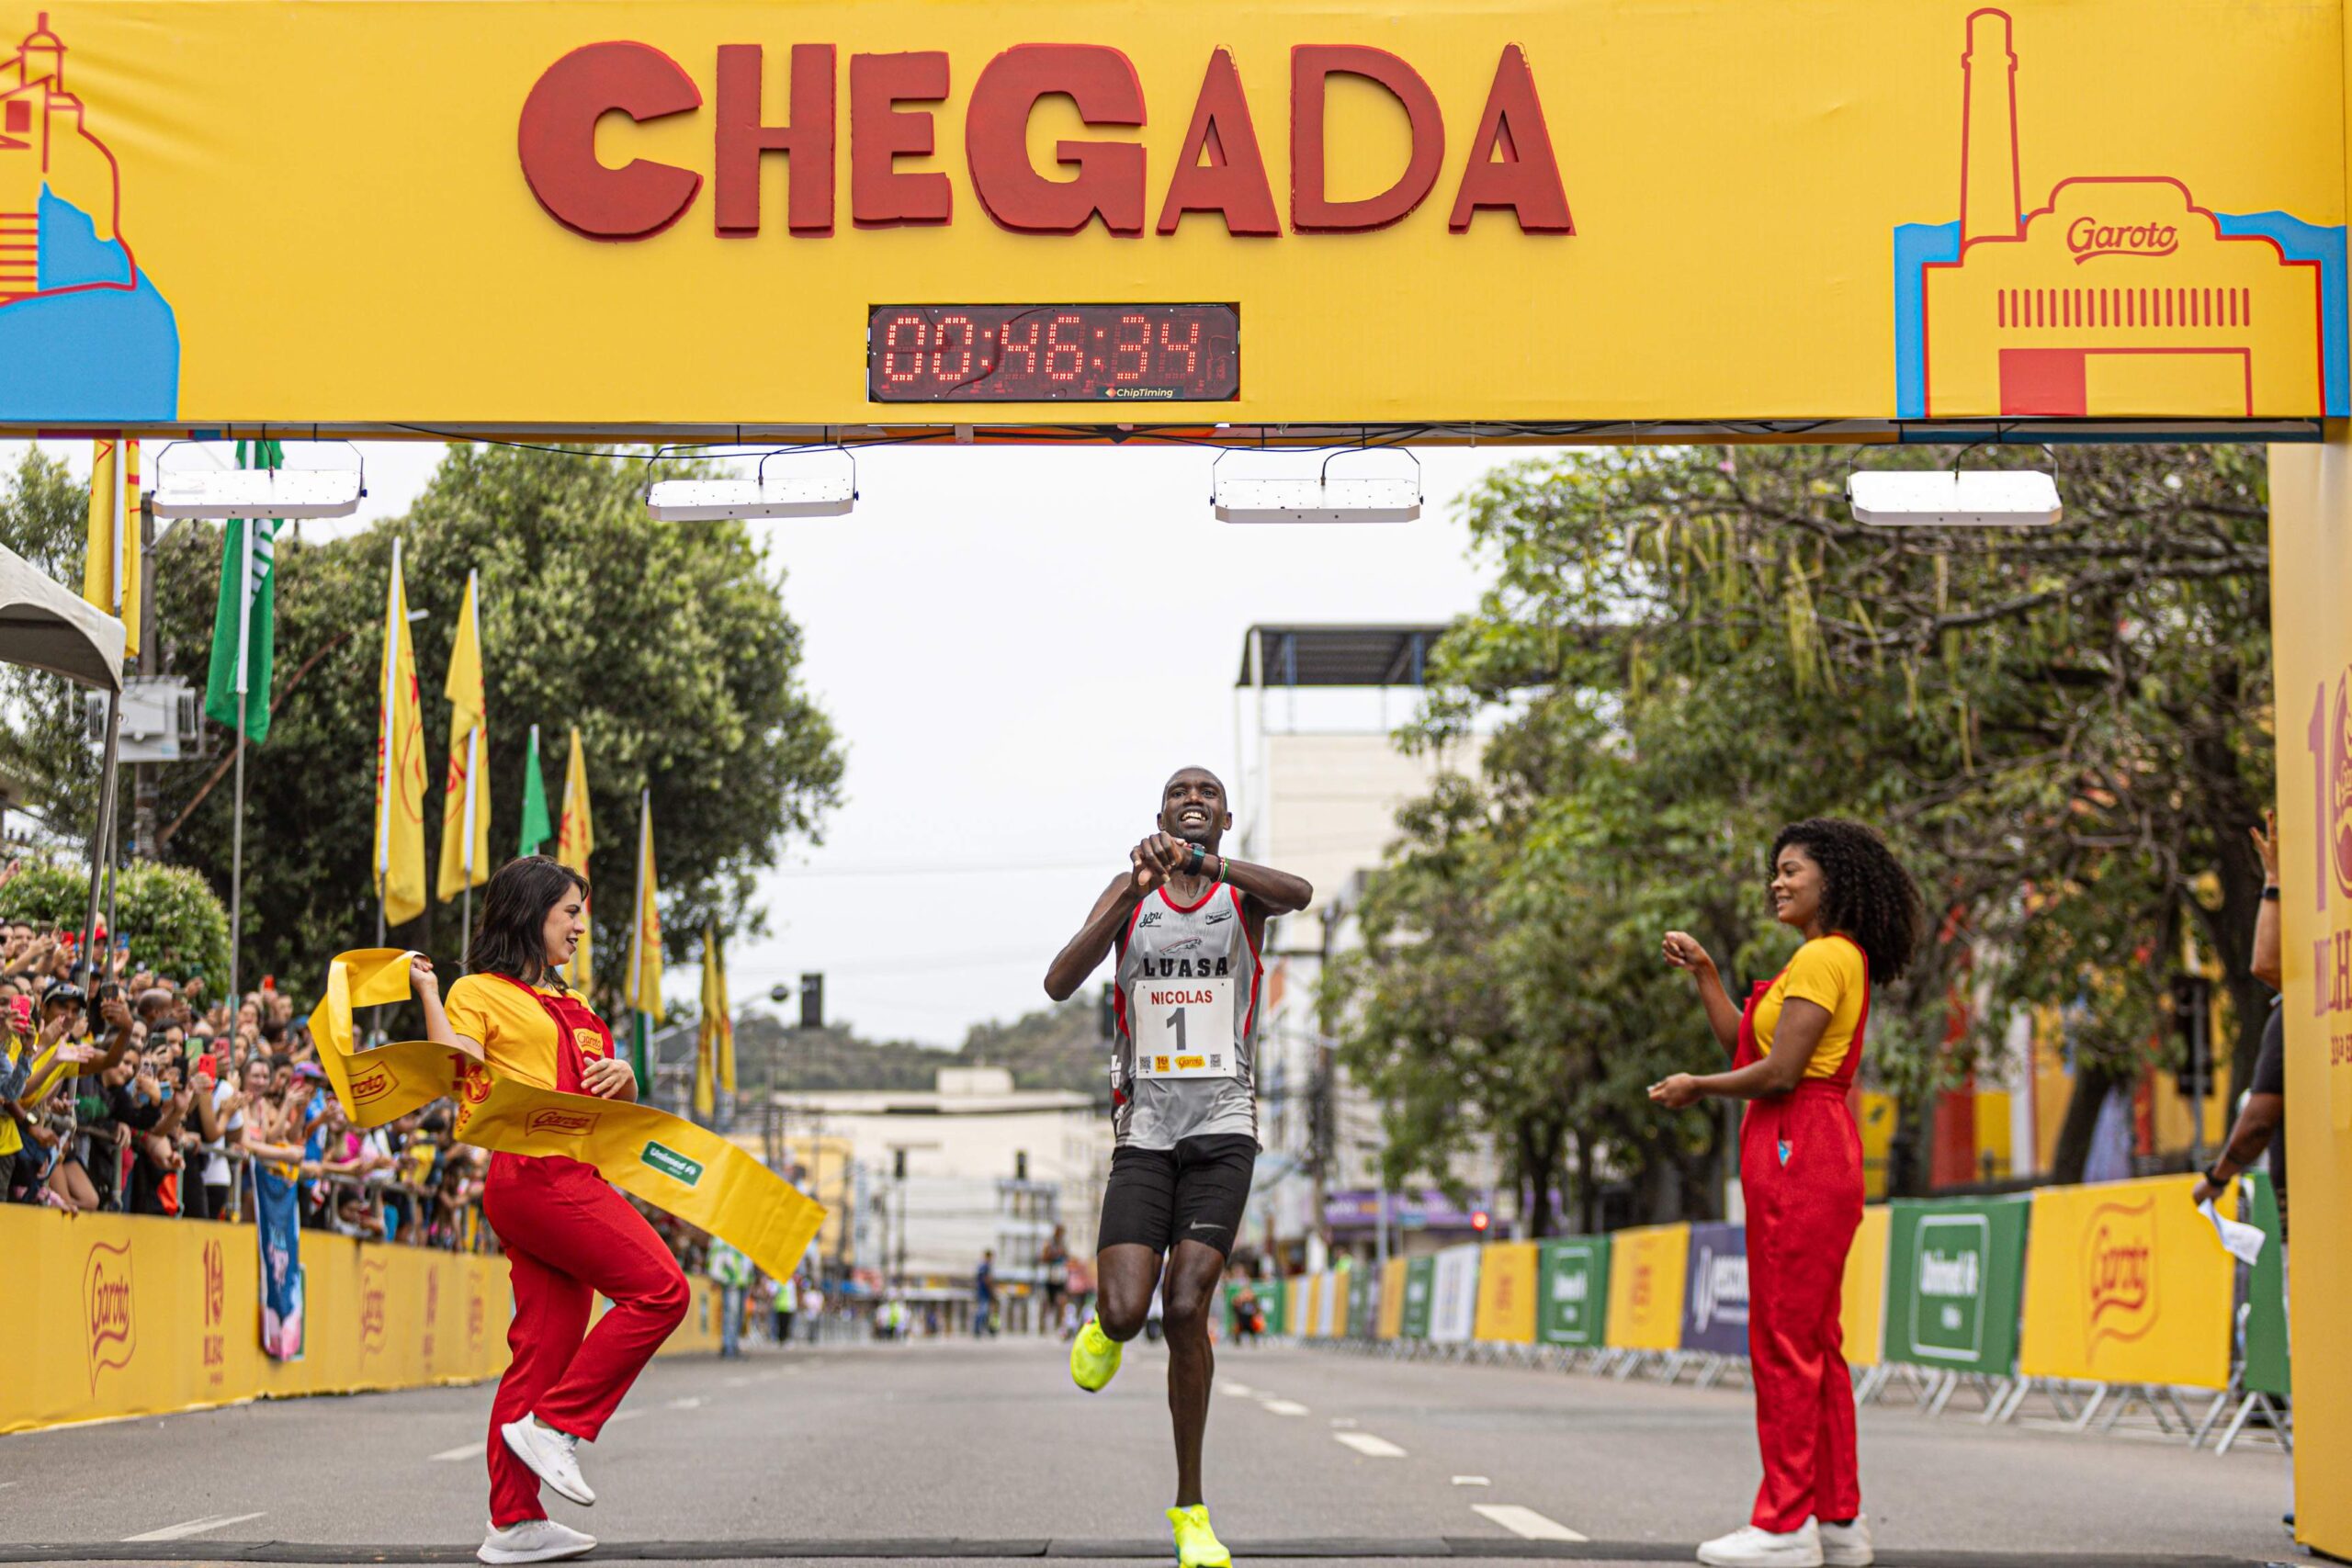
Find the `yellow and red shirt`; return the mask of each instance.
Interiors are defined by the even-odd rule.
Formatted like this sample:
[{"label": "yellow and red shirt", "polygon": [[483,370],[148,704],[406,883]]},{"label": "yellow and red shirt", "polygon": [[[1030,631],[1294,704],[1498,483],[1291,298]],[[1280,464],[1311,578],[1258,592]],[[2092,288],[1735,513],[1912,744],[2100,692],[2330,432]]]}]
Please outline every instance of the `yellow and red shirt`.
[{"label": "yellow and red shirt", "polygon": [[1831,1015],[1803,1076],[1807,1079],[1834,1077],[1845,1065],[1863,1021],[1868,991],[1867,964],[1858,945],[1846,938],[1832,936],[1807,941],[1757,1002],[1753,1021],[1756,1042],[1762,1054],[1770,1055],[1785,1002],[1800,998],[1816,1003]]},{"label": "yellow and red shirt", "polygon": [[[548,998],[560,994],[551,987],[526,987],[500,975],[470,975],[455,981],[445,998],[445,1011],[453,1032],[481,1043],[487,1063],[499,1073],[543,1088],[576,1090],[576,1076],[569,1084],[558,1066],[562,1046],[554,1017],[530,992]],[[582,1059],[610,1055],[605,1038],[595,1030],[575,1030],[572,1043]]]}]

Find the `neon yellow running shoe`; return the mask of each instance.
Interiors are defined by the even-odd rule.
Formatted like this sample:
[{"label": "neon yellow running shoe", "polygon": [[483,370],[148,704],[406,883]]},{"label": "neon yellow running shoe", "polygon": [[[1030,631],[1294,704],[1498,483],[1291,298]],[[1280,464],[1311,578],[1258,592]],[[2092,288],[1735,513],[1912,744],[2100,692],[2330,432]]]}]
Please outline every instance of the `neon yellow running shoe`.
[{"label": "neon yellow running shoe", "polygon": [[1172,1528],[1178,1568],[1230,1568],[1231,1556],[1214,1533],[1205,1504],[1198,1504],[1186,1507],[1172,1507],[1165,1511]]},{"label": "neon yellow running shoe", "polygon": [[1109,1383],[1119,1369],[1124,1348],[1102,1331],[1097,1319],[1090,1318],[1073,1341],[1069,1362],[1071,1376],[1080,1389],[1090,1393],[1098,1392]]}]

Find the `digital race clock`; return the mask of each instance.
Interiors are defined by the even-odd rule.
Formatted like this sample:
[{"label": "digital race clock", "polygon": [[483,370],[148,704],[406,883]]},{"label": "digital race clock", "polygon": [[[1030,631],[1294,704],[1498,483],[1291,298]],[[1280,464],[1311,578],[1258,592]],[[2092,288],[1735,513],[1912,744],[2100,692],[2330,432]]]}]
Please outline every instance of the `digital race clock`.
[{"label": "digital race clock", "polygon": [[869,400],[879,402],[1222,401],[1238,395],[1238,320],[1235,304],[1073,304],[1069,305],[888,305],[871,308],[867,347]]}]

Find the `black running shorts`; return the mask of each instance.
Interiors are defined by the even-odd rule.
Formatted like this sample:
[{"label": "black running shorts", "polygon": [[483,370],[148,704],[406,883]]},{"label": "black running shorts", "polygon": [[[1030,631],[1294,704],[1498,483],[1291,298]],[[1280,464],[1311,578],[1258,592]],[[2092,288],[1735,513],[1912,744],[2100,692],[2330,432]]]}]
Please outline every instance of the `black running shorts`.
[{"label": "black running shorts", "polygon": [[1121,1145],[1114,1151],[1097,1239],[1097,1250],[1118,1245],[1142,1245],[1166,1255],[1179,1240],[1196,1241],[1229,1257],[1235,1245],[1248,1199],[1258,1146],[1255,1139],[1244,1134],[1183,1138],[1172,1151]]}]

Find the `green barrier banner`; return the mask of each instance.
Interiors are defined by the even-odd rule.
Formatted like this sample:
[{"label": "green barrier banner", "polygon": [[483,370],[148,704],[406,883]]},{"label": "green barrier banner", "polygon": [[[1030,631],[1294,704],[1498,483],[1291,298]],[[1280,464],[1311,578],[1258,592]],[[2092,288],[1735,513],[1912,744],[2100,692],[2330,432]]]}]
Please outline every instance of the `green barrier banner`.
[{"label": "green barrier banner", "polygon": [[1408,1339],[1428,1339],[1434,1295],[1435,1258],[1425,1256],[1409,1260],[1407,1270],[1404,1310],[1400,1337]]},{"label": "green barrier banner", "polygon": [[2004,1377],[2014,1369],[2018,1348],[2029,1200],[2017,1198],[1983,1201],[1896,1201],[1892,1208],[1883,1348],[1885,1360]]},{"label": "green barrier banner", "polygon": [[2246,1389],[2280,1396],[2290,1394],[2283,1225],[2276,1193],[2267,1171],[2256,1170],[2245,1179],[2251,1189],[2251,1198],[2241,1207],[2244,1217],[2262,1230],[2267,1239],[2258,1258],[2249,1272],[2247,1285],[2249,1310],[2245,1320],[2244,1380]]},{"label": "green barrier banner", "polygon": [[1539,1252],[1537,1300],[1537,1342],[1544,1344],[1577,1347],[1598,1347],[1603,1343],[1608,1291],[1610,1247],[1605,1235],[1560,1239],[1544,1243]]},{"label": "green barrier banner", "polygon": [[1290,1293],[1286,1280],[1278,1278],[1257,1281],[1257,1292],[1265,1324],[1264,1332],[1270,1336],[1279,1336],[1288,1332],[1286,1320]]}]

